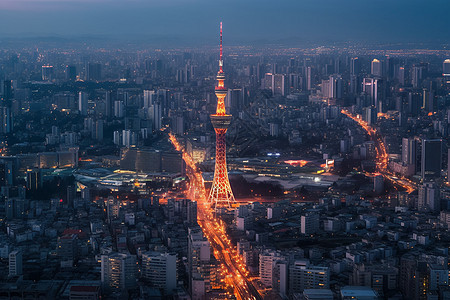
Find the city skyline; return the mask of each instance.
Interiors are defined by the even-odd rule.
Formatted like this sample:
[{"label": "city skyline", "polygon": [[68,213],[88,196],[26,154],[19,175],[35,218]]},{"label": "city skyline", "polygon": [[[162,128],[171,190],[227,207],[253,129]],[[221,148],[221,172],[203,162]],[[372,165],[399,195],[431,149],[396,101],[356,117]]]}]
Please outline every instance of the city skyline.
[{"label": "city skyline", "polygon": [[148,41],[155,44],[184,46],[214,44],[212,27],[220,21],[224,21],[230,34],[228,43],[238,45],[279,43],[289,45],[299,45],[307,43],[319,43],[328,44],[337,42],[366,43],[420,43],[446,44],[446,38],[450,33],[450,22],[444,13],[450,9],[450,2],[437,0],[427,1],[427,6],[421,1],[391,1],[383,0],[375,2],[352,0],[340,2],[330,0],[310,1],[282,1],[274,5],[272,1],[265,0],[261,1],[252,0],[242,1],[233,0],[225,5],[206,0],[148,1],[137,0],[131,1],[101,0],[92,1],[76,0],[55,1],[49,0],[23,0],[15,1],[7,0],[0,3],[0,25],[0,37],[13,39],[25,37],[34,38],[97,39],[140,41]]},{"label": "city skyline", "polygon": [[421,1],[287,0],[275,4],[267,0],[215,2],[203,0],[146,1],[142,0],[0,0],[0,5],[0,59],[0,299],[117,300],[349,300],[450,300],[450,53],[446,12],[450,4],[431,0],[425,7]]}]

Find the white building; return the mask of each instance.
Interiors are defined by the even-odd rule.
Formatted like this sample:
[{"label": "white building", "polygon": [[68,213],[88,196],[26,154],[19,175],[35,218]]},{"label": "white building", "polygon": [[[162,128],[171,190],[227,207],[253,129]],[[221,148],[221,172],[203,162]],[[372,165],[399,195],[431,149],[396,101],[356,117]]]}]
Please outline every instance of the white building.
[{"label": "white building", "polygon": [[142,254],[142,277],[148,280],[151,284],[153,286],[157,288],[164,289],[166,294],[171,294],[176,287],[177,274],[176,273],[176,262],[177,258],[175,254],[164,253],[156,252],[147,252]]},{"label": "white building", "polygon": [[211,288],[211,247],[209,241],[204,236],[200,228],[190,228],[188,232],[188,261],[189,283],[189,291],[193,300],[201,300]]},{"label": "white building", "polygon": [[281,255],[277,251],[267,250],[265,251],[259,255],[259,270],[260,280],[265,286],[270,287],[272,286],[273,282],[273,270],[274,272],[273,263],[276,261],[281,259]]}]

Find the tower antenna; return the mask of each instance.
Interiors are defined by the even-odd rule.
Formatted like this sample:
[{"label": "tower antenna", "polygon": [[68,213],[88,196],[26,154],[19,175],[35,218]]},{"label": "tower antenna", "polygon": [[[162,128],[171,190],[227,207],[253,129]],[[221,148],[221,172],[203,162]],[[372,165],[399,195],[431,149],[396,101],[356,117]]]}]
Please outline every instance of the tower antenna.
[{"label": "tower antenna", "polygon": [[222,22],[220,22],[220,52],[219,65],[220,69],[219,72],[223,72],[223,54],[222,37]]}]

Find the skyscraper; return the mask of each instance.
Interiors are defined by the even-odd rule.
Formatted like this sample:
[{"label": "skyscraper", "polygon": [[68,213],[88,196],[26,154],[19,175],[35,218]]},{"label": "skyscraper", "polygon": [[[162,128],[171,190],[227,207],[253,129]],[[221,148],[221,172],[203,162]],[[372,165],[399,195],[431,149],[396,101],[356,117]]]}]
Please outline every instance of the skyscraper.
[{"label": "skyscraper", "polygon": [[423,67],[421,66],[413,66],[411,76],[412,74],[411,83],[414,89],[415,88],[419,88],[420,85],[422,81],[423,73]]},{"label": "skyscraper", "polygon": [[423,180],[431,179],[440,177],[442,164],[442,139],[422,139],[422,150],[421,155],[422,153],[421,164],[421,175]]},{"label": "skyscraper", "polygon": [[43,67],[42,65],[42,80],[45,81],[49,81],[53,80],[53,75],[54,71],[53,70],[53,66],[48,65],[44,65]]},{"label": "skyscraper", "polygon": [[287,89],[288,85],[286,78],[286,76],[281,74],[272,74],[272,91],[273,95],[278,95],[285,96],[287,93]]},{"label": "skyscraper", "polygon": [[112,96],[111,98],[111,93],[110,91],[106,91],[105,94],[105,114],[107,118],[111,117],[112,115],[113,105]]},{"label": "skyscraper", "polygon": [[101,64],[97,63],[88,63],[86,70],[87,69],[86,79],[90,81],[97,81],[101,80]]},{"label": "skyscraper", "polygon": [[370,78],[364,78],[363,81],[363,92],[367,94],[369,98],[371,103],[370,104],[376,107],[378,107],[379,97],[379,85],[380,81],[378,79]]},{"label": "skyscraper", "polygon": [[136,286],[136,278],[137,272],[136,257],[133,255],[122,253],[114,253],[107,255],[101,255],[101,281],[104,287],[108,290],[123,291],[129,288]]},{"label": "skyscraper", "polygon": [[311,67],[307,67],[306,70],[306,88],[308,91],[311,90],[312,86],[312,71]]},{"label": "skyscraper", "polygon": [[117,118],[123,118],[124,116],[125,109],[124,102],[122,101],[115,101],[114,104],[114,116]]},{"label": "skyscraper", "polygon": [[417,157],[417,141],[413,138],[403,138],[402,141],[402,163],[410,165],[414,165],[414,169],[416,169]]},{"label": "skyscraper", "polygon": [[450,184],[450,149],[448,149],[448,162],[447,177],[447,182],[449,182]]},{"label": "skyscraper", "polygon": [[81,115],[87,115],[88,107],[88,97],[87,93],[79,91],[78,104],[78,109]]},{"label": "skyscraper", "polygon": [[355,58],[351,58],[350,67],[350,75],[354,75],[357,76],[360,72],[360,62],[358,58],[359,57],[353,57]]},{"label": "skyscraper", "polygon": [[71,65],[67,65],[65,71],[65,75],[66,81],[75,81],[76,79],[76,67]]},{"label": "skyscraper", "polygon": [[217,75],[217,85],[215,89],[215,93],[218,99],[217,103],[216,114],[211,115],[211,121],[216,133],[216,149],[215,170],[213,183],[209,195],[208,202],[216,208],[220,206],[226,206],[231,207],[231,203],[235,201],[228,178],[226,159],[226,135],[227,129],[231,121],[232,116],[226,113],[225,104],[225,98],[227,94],[227,90],[224,85],[225,75],[223,69],[222,38],[222,23],[220,23],[220,48],[219,71]]},{"label": "skyscraper", "polygon": [[371,63],[371,73],[373,76],[382,77],[382,62],[377,59],[373,59]]},{"label": "skyscraper", "polygon": [[6,134],[11,132],[13,129],[13,116],[11,112],[11,109],[7,106],[0,106],[0,133]]},{"label": "skyscraper", "polygon": [[147,90],[142,91],[144,92],[143,104],[143,108],[147,109],[151,107],[153,104],[156,97],[155,91]]},{"label": "skyscraper", "polygon": [[443,66],[443,76],[446,77],[450,77],[450,59],[446,59],[445,61],[444,59]]}]

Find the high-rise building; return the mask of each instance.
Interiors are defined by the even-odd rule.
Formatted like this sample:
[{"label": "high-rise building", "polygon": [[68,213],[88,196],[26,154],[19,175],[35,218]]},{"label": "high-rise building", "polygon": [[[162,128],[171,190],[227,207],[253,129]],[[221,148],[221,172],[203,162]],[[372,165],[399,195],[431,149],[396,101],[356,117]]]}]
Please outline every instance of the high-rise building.
[{"label": "high-rise building", "polygon": [[119,118],[123,118],[125,114],[125,106],[123,101],[115,101],[114,104],[114,117]]},{"label": "high-rise building", "polygon": [[420,92],[414,91],[416,92],[409,92],[408,95],[408,113],[414,117],[418,115],[423,102],[423,96],[421,92]]},{"label": "high-rise building", "polygon": [[364,121],[370,126],[372,126],[376,124],[378,119],[377,110],[375,106],[369,106],[364,108],[363,109],[364,114],[363,117]]},{"label": "high-rise building", "polygon": [[383,192],[384,190],[384,177],[381,175],[378,175],[374,176],[374,189],[373,189],[375,193],[379,194]]},{"label": "high-rise building", "polygon": [[405,68],[402,66],[400,66],[398,70],[397,76],[396,77],[399,82],[400,85],[403,86],[404,86],[405,82]]},{"label": "high-rise building", "polygon": [[231,207],[231,203],[236,202],[229,183],[226,158],[226,135],[227,129],[230,124],[232,116],[226,113],[225,104],[225,98],[227,94],[227,90],[224,85],[225,75],[223,68],[222,39],[222,22],[220,25],[220,47],[219,70],[217,77],[217,85],[215,89],[215,93],[217,97],[217,104],[216,113],[210,116],[216,135],[216,148],[215,169],[214,178],[208,199],[208,202],[216,208],[221,207]]},{"label": "high-rise building", "polygon": [[57,252],[59,257],[61,261],[66,262],[64,261],[69,261],[71,266],[72,266],[74,262],[78,259],[79,253],[79,242],[78,235],[74,234],[64,234],[64,235],[58,238],[57,247]]},{"label": "high-rise building", "polygon": [[9,100],[13,97],[13,93],[12,82],[11,80],[4,80],[2,83],[1,87],[2,97],[3,95],[3,100]]},{"label": "high-rise building", "polygon": [[309,213],[308,214],[302,215],[301,218],[301,233],[307,235],[314,234],[315,232],[316,234],[319,229],[319,214]]},{"label": "high-rise building", "polygon": [[311,266],[309,262],[304,260],[295,261],[290,267],[289,272],[289,289],[291,294],[303,292],[306,289],[329,289],[330,285],[330,272],[328,267]]},{"label": "high-rise building", "polygon": [[442,139],[422,139],[422,146],[421,171],[422,179],[425,180],[440,177],[441,173],[442,163]]},{"label": "high-rise building", "polygon": [[0,106],[0,133],[7,134],[12,132],[13,128],[13,116],[10,108],[6,106]]},{"label": "high-rise building", "polygon": [[430,211],[435,213],[440,211],[440,197],[439,188],[433,183],[424,183],[419,187],[418,194],[418,200],[417,209],[422,212]]},{"label": "high-rise building", "polygon": [[189,201],[187,205],[187,220],[188,224],[194,225],[197,224],[197,202],[193,201]]},{"label": "high-rise building", "polygon": [[272,290],[277,292],[281,297],[286,298],[287,298],[288,293],[288,289],[289,279],[288,281],[289,273],[289,263],[287,259],[280,259],[275,261],[274,261],[272,265],[273,270],[272,273]]},{"label": "high-rise building", "polygon": [[343,96],[343,81],[341,76],[339,75],[330,75],[329,80],[329,94],[328,98],[339,99],[341,99]]},{"label": "high-rise building", "polygon": [[364,78],[363,81],[362,91],[369,97],[370,105],[377,107],[379,106],[380,96],[380,80],[372,78]]},{"label": "high-rise building", "polygon": [[402,162],[406,164],[411,164],[416,165],[417,161],[417,140],[413,138],[403,138],[402,141]]},{"label": "high-rise building", "polygon": [[448,160],[447,175],[447,182],[449,182],[450,184],[450,147],[448,150]]},{"label": "high-rise building", "polygon": [[119,217],[120,209],[120,205],[116,198],[110,197],[107,200],[106,207],[107,219],[110,220],[114,219]]},{"label": "high-rise building", "polygon": [[423,73],[423,68],[420,66],[413,66],[411,74],[411,83],[414,89],[415,88],[419,88],[420,84],[421,85]]},{"label": "high-rise building", "polygon": [[42,65],[42,80],[45,81],[50,81],[54,79],[54,71],[53,66],[48,65],[44,65],[43,67]]},{"label": "high-rise building", "polygon": [[149,110],[149,117],[152,121],[152,127],[154,131],[159,130],[163,127],[162,126],[163,107],[160,101],[156,101],[158,102],[153,103]]},{"label": "high-rise building", "polygon": [[27,170],[26,177],[26,186],[28,190],[35,191],[40,188],[42,187],[42,179],[41,172],[38,168],[34,169]]},{"label": "high-rise building", "polygon": [[103,120],[97,120],[95,124],[95,139],[99,140],[97,141],[102,141],[103,139],[103,124],[104,124]]},{"label": "high-rise building", "polygon": [[360,65],[360,61],[358,57],[353,57],[355,58],[351,58],[350,65],[350,75],[354,75],[357,76],[360,72],[361,68]]},{"label": "high-rise building", "polygon": [[174,289],[176,289],[177,277],[177,271],[176,264],[177,258],[175,254],[164,253],[156,252],[146,252],[142,254],[142,268],[141,273],[143,278],[149,282],[153,287],[159,288],[164,290],[166,295],[169,295],[173,293]]},{"label": "high-rise building", "polygon": [[97,63],[88,63],[87,66],[86,79],[89,81],[100,81],[101,79],[101,64]]},{"label": "high-rise building", "polygon": [[282,259],[281,254],[278,252],[270,250],[266,250],[259,254],[259,274],[260,280],[263,285],[267,287],[272,287],[273,281],[274,270],[273,265],[275,261]]},{"label": "high-rise building", "polygon": [[122,253],[111,253],[110,255],[101,255],[101,281],[105,289],[113,291],[124,291],[128,289],[136,286],[137,270],[137,264],[136,257],[133,255]]},{"label": "high-rise building", "polygon": [[446,59],[445,61],[444,59],[443,66],[443,76],[447,78],[449,78],[450,76],[450,59]]},{"label": "high-rise building", "polygon": [[449,286],[449,270],[447,266],[445,266],[438,264],[429,264],[428,269],[429,267],[429,287],[430,291],[438,291],[440,287],[441,288],[444,288]]},{"label": "high-rise building", "polygon": [[88,109],[88,94],[80,91],[79,93],[78,102],[78,109],[81,115],[87,115]]},{"label": "high-rise building", "polygon": [[18,250],[14,250],[16,251],[12,251],[9,255],[9,276],[12,277],[22,275],[23,271],[22,258],[22,252]]},{"label": "high-rise building", "polygon": [[65,77],[66,81],[75,81],[76,79],[76,67],[71,65],[67,65],[65,71]]},{"label": "high-rise building", "polygon": [[105,115],[108,119],[109,118],[112,116],[113,112],[113,103],[110,91],[106,91],[105,94]]},{"label": "high-rise building", "polygon": [[277,95],[286,96],[287,93],[288,83],[285,75],[279,74],[272,74],[272,83],[271,85],[272,89],[272,93],[273,95]]},{"label": "high-rise building", "polygon": [[382,77],[382,62],[377,59],[373,59],[371,63],[371,73],[373,76]]},{"label": "high-rise building", "polygon": [[143,104],[143,108],[148,109],[153,105],[155,101],[156,95],[155,91],[147,90],[142,91],[144,92]]},{"label": "high-rise building", "polygon": [[203,233],[199,227],[189,228],[188,233],[188,259],[189,289],[192,299],[204,299],[205,295],[211,288],[211,269],[212,265],[211,256],[211,247],[209,241],[204,237]]},{"label": "high-rise building", "polygon": [[307,67],[306,70],[306,88],[308,91],[311,90],[312,86],[312,71],[311,67]]}]

